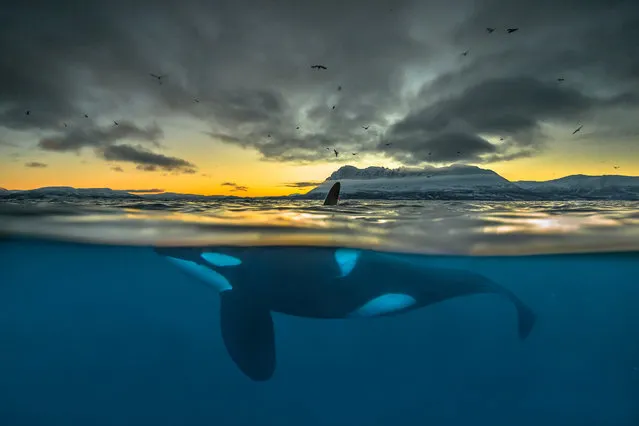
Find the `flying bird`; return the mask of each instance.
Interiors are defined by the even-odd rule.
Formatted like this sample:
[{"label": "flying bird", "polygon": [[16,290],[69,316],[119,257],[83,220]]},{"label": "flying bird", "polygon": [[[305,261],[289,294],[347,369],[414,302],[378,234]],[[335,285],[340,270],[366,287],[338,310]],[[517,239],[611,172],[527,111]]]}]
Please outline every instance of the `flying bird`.
[{"label": "flying bird", "polygon": [[580,126],[575,130],[574,130],[572,134],[574,135],[575,134],[580,131],[583,126],[582,124],[581,126]]},{"label": "flying bird", "polygon": [[385,146],[389,146],[393,143],[386,143]]},{"label": "flying bird", "polygon": [[84,114],[85,119],[86,118],[88,118],[90,117],[86,114]]},{"label": "flying bird", "polygon": [[115,126],[119,126],[119,123],[118,122],[114,120],[113,122]]},{"label": "flying bird", "polygon": [[519,30],[519,28],[508,28],[507,31],[509,34],[515,32]]},{"label": "flying bird", "polygon": [[199,99],[195,98],[194,97],[194,102],[198,103],[201,101]]},{"label": "flying bird", "polygon": [[311,68],[314,69],[319,69],[317,70],[322,69],[327,70],[327,67],[322,65],[318,65],[320,64],[316,65],[312,65]]},{"label": "flying bird", "polygon": [[621,167],[619,166],[613,166],[614,169],[618,169]]},{"label": "flying bird", "polygon": [[365,130],[369,130],[367,129],[371,126],[363,126],[361,127]]},{"label": "flying bird", "polygon": [[339,88],[336,90],[341,91],[342,90],[342,86],[341,85],[337,87]]},{"label": "flying bird", "polygon": [[486,31],[489,33],[493,33],[495,30],[495,28],[491,28],[490,27],[486,28]]},{"label": "flying bird", "polygon": [[470,52],[468,50],[464,52],[463,51],[462,56],[468,56],[466,55]]},{"label": "flying bird", "polygon": [[336,157],[338,157],[339,153],[336,149],[333,149],[334,152]]},{"label": "flying bird", "polygon": [[159,84],[162,84],[162,78],[166,77],[164,76],[166,75],[158,75],[151,73],[149,73],[149,75],[157,79]]},{"label": "flying bird", "polygon": [[25,115],[30,115],[30,110],[26,110],[25,113]]},{"label": "flying bird", "polygon": [[333,111],[336,107],[334,104],[332,107],[332,109]]},{"label": "flying bird", "polygon": [[271,136],[271,134],[268,134],[267,137],[270,138]]},{"label": "flying bird", "polygon": [[357,153],[352,153],[352,155],[357,155]]},{"label": "flying bird", "polygon": [[299,128],[301,127],[297,126],[296,129],[299,130]]}]

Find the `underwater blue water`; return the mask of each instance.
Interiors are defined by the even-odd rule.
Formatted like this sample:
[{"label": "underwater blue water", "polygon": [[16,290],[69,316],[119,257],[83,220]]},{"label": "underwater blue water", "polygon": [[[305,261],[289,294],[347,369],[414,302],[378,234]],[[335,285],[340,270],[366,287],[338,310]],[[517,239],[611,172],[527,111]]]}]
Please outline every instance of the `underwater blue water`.
[{"label": "underwater blue water", "polygon": [[[148,244],[120,245],[104,242],[122,231],[93,227],[103,216],[73,221],[78,237],[78,226],[95,240],[90,244],[46,238],[12,236],[16,218],[0,243],[0,425],[291,425],[320,426],[385,425],[595,426],[637,426],[639,417],[639,251],[581,254],[577,253],[527,256],[405,255],[410,262],[477,272],[512,291],[534,311],[538,318],[528,338],[519,340],[514,306],[491,294],[460,297],[393,317],[335,320],[308,319],[274,313],[278,366],[271,380],[256,383],[241,373],[227,353],[220,334],[220,301],[218,295],[158,256]],[[156,221],[142,231],[138,222],[129,235],[165,235]],[[522,231],[508,247],[530,241]],[[59,218],[46,225],[56,223],[66,233],[69,225]],[[451,250],[461,245],[442,241]]]}]

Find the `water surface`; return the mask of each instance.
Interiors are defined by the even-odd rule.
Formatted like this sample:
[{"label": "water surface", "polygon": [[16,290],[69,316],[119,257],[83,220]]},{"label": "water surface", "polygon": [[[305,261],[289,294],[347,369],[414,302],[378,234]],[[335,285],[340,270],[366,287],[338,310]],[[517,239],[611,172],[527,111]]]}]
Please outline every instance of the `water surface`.
[{"label": "water surface", "polygon": [[[2,206],[0,257],[0,423],[4,425],[345,425],[423,425],[552,426],[577,425],[636,426],[639,422],[639,252],[637,248],[637,204],[625,203],[475,203],[441,202],[382,203],[349,201],[333,209],[309,203],[261,202],[139,204],[110,200],[88,203]],[[527,340],[518,339],[515,312],[510,304],[490,295],[461,297],[395,317],[354,320],[317,320],[274,314],[278,363],[273,379],[259,384],[246,378],[231,361],[220,337],[219,296],[158,257],[151,245],[173,246],[268,245],[351,246],[403,252],[412,263],[478,272],[512,291],[535,311],[538,320]]]}]

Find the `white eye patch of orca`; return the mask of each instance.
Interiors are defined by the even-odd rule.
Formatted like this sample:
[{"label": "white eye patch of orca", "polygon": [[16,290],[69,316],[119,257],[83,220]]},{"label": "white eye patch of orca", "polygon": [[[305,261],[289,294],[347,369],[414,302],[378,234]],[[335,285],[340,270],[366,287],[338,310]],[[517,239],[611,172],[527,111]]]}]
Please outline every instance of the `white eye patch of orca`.
[{"label": "white eye patch of orca", "polygon": [[226,266],[237,266],[241,264],[241,260],[233,256],[215,252],[204,252],[200,254],[203,259],[215,266],[221,267]]},{"label": "white eye patch of orca", "polygon": [[211,286],[220,292],[232,290],[232,287],[230,283],[224,276],[213,270],[197,263],[181,259],[168,256],[165,256],[166,259],[190,275]]},{"label": "white eye patch of orca", "polygon": [[361,254],[359,250],[349,249],[337,249],[334,254],[337,263],[340,269],[341,277],[344,277],[350,274],[356,265],[357,262],[360,255]]},{"label": "white eye patch of orca", "polygon": [[372,317],[399,311],[415,304],[416,300],[410,295],[399,293],[388,293],[377,297],[369,301],[349,315],[352,317]]}]

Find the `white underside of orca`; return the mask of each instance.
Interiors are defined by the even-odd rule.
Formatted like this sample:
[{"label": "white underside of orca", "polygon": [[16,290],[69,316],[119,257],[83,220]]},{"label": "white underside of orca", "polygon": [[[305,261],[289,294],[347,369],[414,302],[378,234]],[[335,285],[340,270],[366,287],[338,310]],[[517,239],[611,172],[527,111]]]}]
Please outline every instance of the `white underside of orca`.
[{"label": "white underside of orca", "polygon": [[349,314],[349,317],[372,317],[392,313],[408,308],[416,303],[416,299],[409,295],[400,293],[388,293],[379,296],[369,301],[356,310]]},{"label": "white underside of orca", "polygon": [[212,252],[203,252],[200,256],[209,263],[215,266],[221,267],[230,266],[239,266],[242,262],[241,260],[233,256],[227,255],[222,253]]},{"label": "white underside of orca", "polygon": [[334,254],[337,263],[340,269],[341,277],[347,276],[352,272],[356,265],[360,255],[361,254],[359,250],[349,249],[337,249]]},{"label": "white underside of orca", "polygon": [[232,286],[228,280],[224,276],[213,270],[195,262],[185,260],[169,256],[165,256],[166,259],[181,269],[195,277],[206,284],[211,286],[220,292],[232,290]]}]

